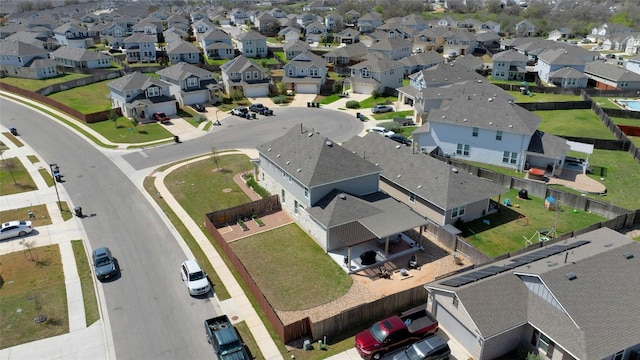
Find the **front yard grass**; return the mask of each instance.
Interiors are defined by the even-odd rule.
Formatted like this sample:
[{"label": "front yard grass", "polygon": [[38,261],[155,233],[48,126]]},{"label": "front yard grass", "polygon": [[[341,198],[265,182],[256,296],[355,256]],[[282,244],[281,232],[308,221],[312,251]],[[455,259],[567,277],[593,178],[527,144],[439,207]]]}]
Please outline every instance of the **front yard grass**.
[{"label": "front yard grass", "polygon": [[330,259],[318,245],[295,224],[290,224],[231,243],[231,247],[241,260],[272,306],[279,310],[292,311],[308,309],[327,303],[338,298],[346,293],[352,285],[352,279],[335,262]]},{"label": "front yard grass", "polygon": [[87,124],[89,127],[102,135],[110,141],[116,143],[140,143],[172,138],[172,134],[160,124],[156,123],[144,124],[140,124],[136,127],[127,117],[119,117],[115,123],[110,120]]},{"label": "front yard grass", "polygon": [[370,97],[360,102],[360,108],[371,108],[375,106],[380,104],[384,105],[385,104],[389,104],[398,100],[396,96],[381,96],[377,98],[371,97]]},{"label": "front yard grass", "polygon": [[110,88],[106,85],[114,80],[107,80],[90,84],[51,94],[48,97],[59,102],[79,111],[84,114],[88,114],[111,109],[111,104],[110,100],[107,96],[110,92]]},{"label": "front yard grass", "polygon": [[319,99],[320,104],[326,105],[334,102],[344,98],[345,97],[338,95],[340,94],[332,94],[328,96],[324,96],[320,95],[315,99],[317,100]]},{"label": "front yard grass", "polygon": [[26,90],[35,91],[46,87],[55,84],[62,83],[68,81],[89,77],[90,75],[85,74],[81,74],[69,73],[70,74],[65,74],[52,78],[39,80],[35,79],[29,79],[17,78],[5,77],[0,79],[0,83],[1,82],[21,88]]},{"label": "front yard grass", "polygon": [[[537,243],[538,239],[536,232],[540,230],[553,228],[557,220],[557,227],[556,231],[558,235],[574,230],[581,229],[598,222],[608,220],[604,217],[596,214],[580,211],[574,213],[572,209],[560,204],[560,212],[548,211],[544,206],[544,199],[529,196],[530,200],[524,200],[517,198],[519,189],[511,189],[500,197],[501,204],[499,212],[463,224],[460,229],[465,240],[490,257],[494,257],[524,248],[526,243],[525,236],[528,240],[533,237],[532,241]],[[509,198],[513,206],[509,207],[501,205],[505,198]],[[489,226],[482,221],[489,220]],[[493,199],[498,202],[498,197]]]},{"label": "front yard grass", "polygon": [[92,272],[91,271],[87,253],[86,252],[82,240],[72,240],[71,243],[75,259],[81,285],[86,322],[87,327],[97,321],[100,317],[94,285]]},{"label": "front yard grass", "polygon": [[[0,333],[0,349],[8,348],[13,346],[59,335],[69,332],[66,291],[59,248],[57,244],[7,254],[0,256],[0,271],[4,282],[0,290],[0,323],[3,329]],[[47,316],[47,322],[36,324],[33,320],[40,315]]]},{"label": "front yard grass", "polygon": [[30,191],[37,190],[37,186],[27,170],[22,163],[17,157],[0,160],[0,195],[7,195]]},{"label": "front yard grass", "polygon": [[403,118],[412,116],[415,112],[412,110],[407,110],[403,111],[397,111],[391,112],[372,115],[373,118],[377,120],[392,120],[396,118]]},{"label": "front yard grass", "polygon": [[615,137],[599,119],[595,113],[589,109],[577,109],[573,110],[558,110],[534,111],[533,113],[540,117],[542,120],[538,129],[551,134],[562,136],[569,136],[589,138],[615,140]]},{"label": "front yard grass", "polygon": [[[2,222],[8,221],[21,220],[28,220],[32,222],[32,226],[37,229],[37,227],[51,225],[52,221],[45,204],[41,204],[33,206],[14,209],[4,210],[0,212],[0,219],[2,219]],[[28,214],[30,210],[35,217],[30,219],[29,220]],[[28,236],[26,238],[28,241]]]}]

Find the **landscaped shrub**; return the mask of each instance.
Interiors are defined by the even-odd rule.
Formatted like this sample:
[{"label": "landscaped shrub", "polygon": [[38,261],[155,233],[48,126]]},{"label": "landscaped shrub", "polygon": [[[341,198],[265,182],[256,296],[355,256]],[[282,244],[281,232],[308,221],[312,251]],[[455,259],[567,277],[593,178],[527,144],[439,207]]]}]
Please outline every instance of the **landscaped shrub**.
[{"label": "landscaped shrub", "polygon": [[207,119],[206,117],[200,114],[196,114],[193,118],[196,123],[201,123]]},{"label": "landscaped shrub", "polygon": [[284,95],[279,95],[273,98],[272,97],[272,101],[276,104],[283,104],[287,103],[287,97]]},{"label": "landscaped shrub", "polygon": [[371,96],[375,99],[379,98],[381,95],[380,93],[377,89],[372,91]]},{"label": "landscaped shrub", "polygon": [[286,94],[287,87],[285,83],[281,82],[280,82],[276,84],[276,88],[279,94],[281,95]]},{"label": "landscaped shrub", "polygon": [[242,91],[240,90],[232,90],[230,93],[230,98],[233,100],[239,100],[244,98],[244,95]]},{"label": "landscaped shrub", "polygon": [[254,180],[253,175],[246,175],[245,177],[247,185],[251,188],[259,195],[263,198],[266,198],[270,196],[270,194],[267,190],[262,187]]},{"label": "landscaped shrub", "polygon": [[355,109],[360,108],[360,103],[358,101],[352,100],[350,100],[346,102],[346,107],[350,109]]},{"label": "landscaped shrub", "polygon": [[337,81],[335,81],[333,85],[333,89],[332,90],[334,94],[342,93],[343,89],[343,86],[341,82]]}]

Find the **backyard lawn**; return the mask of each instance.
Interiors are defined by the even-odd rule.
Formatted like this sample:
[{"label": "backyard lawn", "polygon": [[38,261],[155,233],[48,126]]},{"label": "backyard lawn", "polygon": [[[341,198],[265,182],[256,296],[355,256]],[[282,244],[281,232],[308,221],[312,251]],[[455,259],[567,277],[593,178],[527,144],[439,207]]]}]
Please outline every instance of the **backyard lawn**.
[{"label": "backyard lawn", "polygon": [[589,109],[578,109],[574,110],[558,110],[534,111],[533,113],[540,117],[542,120],[538,129],[555,135],[564,136],[571,136],[578,137],[615,140],[615,137],[599,119],[595,113]]},{"label": "backyard lawn", "polygon": [[[17,345],[70,332],[69,331],[66,292],[61,260],[58,245],[50,245],[12,253],[0,256],[0,271],[4,283],[0,290],[0,323],[3,329],[0,333],[0,350]],[[34,323],[34,319],[44,315],[48,318],[44,323]]]},{"label": "backyard lawn", "polygon": [[74,88],[49,95],[48,97],[77,110],[85,114],[88,114],[111,109],[111,104],[110,100],[107,96],[110,92],[109,87],[106,85],[114,80],[106,80]]},{"label": "backyard lawn", "polygon": [[[465,223],[460,227],[463,237],[476,248],[489,256],[494,257],[524,248],[526,243],[525,237],[533,242],[538,242],[536,231],[553,228],[557,220],[557,231],[558,235],[574,230],[581,229],[598,222],[607,220],[606,218],[596,214],[580,211],[574,213],[572,209],[564,207],[561,203],[559,212],[550,211],[544,208],[544,199],[529,196],[531,200],[523,200],[518,198],[518,189],[511,189],[500,197],[501,204],[499,212],[476,220]],[[505,198],[509,198],[513,206],[507,207],[501,205]],[[488,220],[489,226],[483,221]]]},{"label": "backyard lawn", "polygon": [[548,93],[536,93],[532,92],[531,96],[521,93],[517,91],[506,91],[515,98],[515,103],[524,103],[557,102],[580,101],[584,101],[580,95],[567,95]]},{"label": "backyard lawn", "polygon": [[11,85],[16,86],[23,89],[33,91],[44,88],[51,85],[82,78],[90,76],[91,75],[70,73],[71,74],[66,74],[52,78],[40,80],[32,79],[15,78],[7,77],[0,79],[0,83],[1,82]]},{"label": "backyard lawn", "polygon": [[87,124],[87,126],[99,133],[112,142],[117,143],[141,143],[158,140],[166,139],[170,139],[173,135],[160,124],[156,123],[144,124],[138,124],[137,129],[127,117],[119,117],[115,123],[110,120]]},{"label": "backyard lawn", "polygon": [[231,246],[269,301],[272,306],[279,310],[292,311],[308,309],[327,303],[340,297],[348,291],[352,283],[352,279],[303,231],[295,224],[290,224],[237,241],[233,242]]}]

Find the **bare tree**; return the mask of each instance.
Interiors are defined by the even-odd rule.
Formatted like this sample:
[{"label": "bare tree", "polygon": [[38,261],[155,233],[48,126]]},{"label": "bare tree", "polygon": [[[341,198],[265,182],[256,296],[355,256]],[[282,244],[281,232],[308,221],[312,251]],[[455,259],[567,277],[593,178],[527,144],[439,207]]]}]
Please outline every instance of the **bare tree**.
[{"label": "bare tree", "polygon": [[36,261],[38,260],[37,253],[36,254],[35,259],[32,250],[33,249],[35,245],[35,241],[33,240],[22,239],[19,244],[23,246],[25,249],[25,257],[26,259],[26,254],[28,251],[31,261]]},{"label": "bare tree", "polygon": [[216,166],[216,169],[219,169],[218,155],[218,151],[217,151],[216,147],[212,147],[211,150],[212,157]]},{"label": "bare tree", "polygon": [[2,167],[6,168],[8,170],[12,177],[15,186],[19,185],[18,184],[16,180],[14,172],[17,168],[18,166],[15,158],[4,159],[3,157],[2,162]]}]

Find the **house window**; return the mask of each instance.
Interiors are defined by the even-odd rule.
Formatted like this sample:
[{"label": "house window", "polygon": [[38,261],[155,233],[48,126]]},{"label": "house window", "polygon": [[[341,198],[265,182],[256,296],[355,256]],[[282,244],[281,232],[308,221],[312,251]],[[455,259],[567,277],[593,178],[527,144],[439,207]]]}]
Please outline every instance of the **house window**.
[{"label": "house window", "polygon": [[409,196],[409,200],[411,203],[415,203],[415,197],[416,197],[414,193],[410,193]]},{"label": "house window", "polygon": [[258,71],[254,71],[253,74],[254,79],[258,79],[259,78],[258,75]]},{"label": "house window", "polygon": [[459,217],[464,215],[465,211],[465,206],[461,206],[459,207],[453,208],[451,211],[451,218],[454,218]]},{"label": "house window", "polygon": [[371,71],[368,69],[362,69],[361,71],[362,77],[367,78],[371,77]]},{"label": "house window", "polygon": [[299,205],[297,200],[294,200],[294,212],[296,215],[299,214]]},{"label": "house window", "polygon": [[245,74],[245,79],[251,79],[251,72],[249,71],[248,70]]},{"label": "house window", "polygon": [[457,144],[457,147],[456,154],[465,156],[469,156],[470,154],[470,145],[466,144]]},{"label": "house window", "polygon": [[281,199],[282,203],[283,203],[287,202],[285,200],[285,191],[283,188],[281,191]]},{"label": "house window", "polygon": [[157,87],[151,87],[146,90],[146,94],[147,98],[151,97],[160,96],[160,89]]},{"label": "house window", "polygon": [[503,132],[501,131],[497,131],[496,134],[496,140],[501,141],[502,139]]},{"label": "house window", "polygon": [[309,197],[309,191],[308,189],[304,189],[304,197],[308,199]]},{"label": "house window", "polygon": [[477,127],[473,127],[472,132],[472,136],[474,137],[478,137],[478,135],[479,129]]},{"label": "house window", "polygon": [[547,356],[550,356],[553,351],[553,344],[549,338],[543,334],[541,333],[539,337],[538,346],[539,351],[544,354],[547,354]]},{"label": "house window", "polygon": [[294,74],[293,70],[294,69],[290,68],[288,70],[288,76],[292,77]]},{"label": "house window", "polygon": [[516,163],[518,154],[515,152],[504,151],[503,154],[503,163],[517,164]]},{"label": "house window", "polygon": [[187,79],[187,86],[190,87],[194,87],[198,85],[198,79],[193,77]]},{"label": "house window", "polygon": [[453,299],[453,306],[456,308],[458,308],[459,300],[457,296],[457,295],[454,294]]},{"label": "house window", "polygon": [[318,77],[319,75],[318,69],[310,69],[309,71],[309,75],[313,77]]}]

